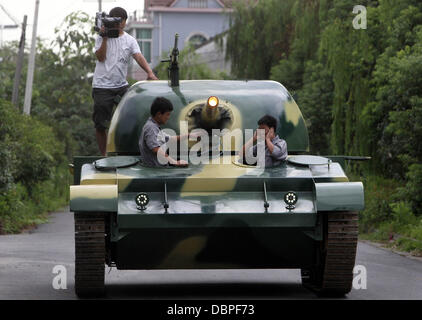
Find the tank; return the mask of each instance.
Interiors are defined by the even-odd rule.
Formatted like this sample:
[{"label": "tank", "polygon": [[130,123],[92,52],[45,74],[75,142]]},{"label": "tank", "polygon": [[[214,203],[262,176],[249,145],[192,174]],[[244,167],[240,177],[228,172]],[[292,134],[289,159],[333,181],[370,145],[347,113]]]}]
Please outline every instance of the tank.
[{"label": "tank", "polygon": [[[107,157],[74,157],[74,183],[70,188],[70,208],[75,218],[75,291],[78,296],[99,296],[105,292],[104,275],[106,265],[121,270],[183,269],[301,269],[302,285],[320,295],[342,296],[351,291],[358,235],[358,212],[364,209],[364,195],[362,182],[350,182],[344,171],[344,162],[348,159],[362,159],[343,156],[329,156],[325,157],[309,155],[309,137],[301,111],[289,92],[279,83],[272,81],[176,81],[172,83],[165,81],[145,81],[134,84],[119,103],[112,119],[107,142]],[[172,167],[156,168],[144,166],[140,160],[138,142],[143,125],[150,115],[150,107],[153,100],[160,96],[169,99],[174,107],[170,120],[164,127],[177,133],[202,127],[230,129],[228,134],[235,132],[228,143],[224,144],[208,163],[190,164],[185,168]],[[238,152],[242,144],[237,138],[247,129],[255,129],[259,118],[268,114],[278,119],[277,134],[287,142],[289,156],[280,166],[265,168],[240,163]],[[210,97],[218,97],[218,121],[208,121],[206,117],[198,118]],[[194,147],[191,140],[187,148]]]}]

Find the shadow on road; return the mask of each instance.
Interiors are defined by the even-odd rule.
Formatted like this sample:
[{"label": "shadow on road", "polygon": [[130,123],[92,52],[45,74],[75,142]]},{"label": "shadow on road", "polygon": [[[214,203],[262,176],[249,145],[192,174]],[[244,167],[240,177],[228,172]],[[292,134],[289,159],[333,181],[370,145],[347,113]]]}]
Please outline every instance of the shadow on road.
[{"label": "shadow on road", "polygon": [[149,284],[145,285],[139,284],[106,284],[106,294],[105,298],[112,299],[281,299],[315,299],[316,297],[313,293],[296,284],[270,284],[266,283],[262,284],[255,283],[245,283],[203,284],[199,283],[191,284],[163,284],[153,285]]}]

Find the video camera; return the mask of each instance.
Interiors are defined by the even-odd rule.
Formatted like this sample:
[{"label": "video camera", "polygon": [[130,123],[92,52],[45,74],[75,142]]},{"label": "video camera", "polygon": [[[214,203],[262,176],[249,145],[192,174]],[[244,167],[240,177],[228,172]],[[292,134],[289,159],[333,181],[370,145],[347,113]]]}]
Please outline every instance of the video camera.
[{"label": "video camera", "polygon": [[[96,14],[94,30],[95,31],[102,37],[117,38],[119,37],[119,29],[118,25],[121,23],[122,19],[121,17],[111,17],[104,12],[97,12]],[[101,29],[104,25],[104,32],[101,32]]]}]

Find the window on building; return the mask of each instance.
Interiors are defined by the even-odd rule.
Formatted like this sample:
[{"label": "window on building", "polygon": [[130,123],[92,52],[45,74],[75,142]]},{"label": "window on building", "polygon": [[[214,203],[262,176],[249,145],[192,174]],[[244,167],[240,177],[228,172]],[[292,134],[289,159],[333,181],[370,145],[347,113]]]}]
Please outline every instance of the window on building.
[{"label": "window on building", "polygon": [[188,7],[191,8],[207,8],[208,6],[208,0],[189,0],[188,3]]},{"label": "window on building", "polygon": [[201,45],[207,41],[207,38],[204,36],[200,34],[195,34],[189,38],[189,42],[196,48],[200,47]]},{"label": "window on building", "polygon": [[151,53],[152,37],[152,29],[146,28],[142,29],[137,29],[136,32],[136,37],[140,47],[141,51],[148,63],[151,63],[151,59],[152,51]]}]

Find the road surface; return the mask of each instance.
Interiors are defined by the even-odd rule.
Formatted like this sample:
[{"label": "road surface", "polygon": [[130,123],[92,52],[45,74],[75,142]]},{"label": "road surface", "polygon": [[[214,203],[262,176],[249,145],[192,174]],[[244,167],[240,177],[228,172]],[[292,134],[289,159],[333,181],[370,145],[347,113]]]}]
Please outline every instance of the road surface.
[{"label": "road surface", "polygon": [[[122,271],[106,268],[106,298],[121,299],[316,299],[315,295],[301,286],[300,270],[198,270],[146,271]],[[73,286],[74,266],[73,214],[68,209],[50,215],[50,223],[41,225],[26,234],[0,236],[0,299],[76,299]],[[422,261],[401,256],[395,253],[360,242],[358,246],[356,264],[364,266],[367,272],[367,289],[352,290],[344,299],[422,299]],[[53,269],[57,264],[66,267],[67,288],[58,290],[53,288]]]}]

